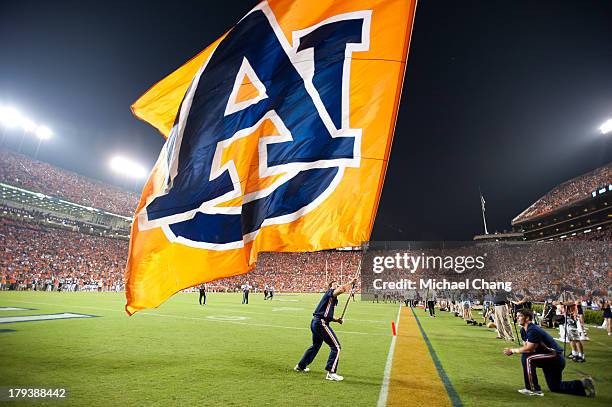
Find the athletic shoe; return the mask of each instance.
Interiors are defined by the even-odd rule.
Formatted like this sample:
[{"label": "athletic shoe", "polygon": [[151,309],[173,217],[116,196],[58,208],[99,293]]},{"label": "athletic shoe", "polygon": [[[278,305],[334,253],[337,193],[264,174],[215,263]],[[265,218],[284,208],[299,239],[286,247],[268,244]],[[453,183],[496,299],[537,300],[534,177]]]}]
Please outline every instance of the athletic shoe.
[{"label": "athletic shoe", "polygon": [[335,373],[332,373],[328,372],[326,376],[326,380],[335,381],[341,381],[344,379],[343,376],[341,376]]},{"label": "athletic shoe", "polygon": [[570,354],[572,355],[567,356],[568,359],[573,360],[578,356],[576,355]]},{"label": "athletic shoe", "polygon": [[587,362],[586,361],[584,357],[579,357],[573,360],[576,362],[581,363]]},{"label": "athletic shoe", "polygon": [[299,364],[294,367],[294,371],[299,372],[307,373],[311,370],[307,367],[303,369],[302,369],[299,365]]},{"label": "athletic shoe", "polygon": [[544,393],[541,391],[532,391],[528,389],[522,389],[518,390],[518,392],[524,395],[533,396],[544,396]]},{"label": "athletic shoe", "polygon": [[595,397],[596,393],[596,392],[593,379],[589,376],[582,379],[581,380],[582,383],[587,397],[591,397],[591,398]]}]

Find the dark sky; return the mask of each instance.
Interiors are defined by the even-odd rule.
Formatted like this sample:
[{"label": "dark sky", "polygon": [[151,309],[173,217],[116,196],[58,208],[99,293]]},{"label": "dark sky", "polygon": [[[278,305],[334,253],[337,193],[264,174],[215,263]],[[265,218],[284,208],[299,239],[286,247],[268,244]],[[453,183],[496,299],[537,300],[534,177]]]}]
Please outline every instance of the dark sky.
[{"label": "dark sky", "polygon": [[[486,196],[489,230],[508,229],[511,219],[555,185],[612,161],[612,137],[601,136],[596,128],[612,114],[612,1],[441,1],[421,0],[418,6],[393,148],[372,240],[466,240],[482,230],[478,186]],[[151,168],[163,143],[156,130],[132,117],[129,107],[147,89],[205,47],[239,20],[257,1],[224,0],[219,2],[132,1],[128,2],[36,1],[0,1],[0,104],[13,104],[34,120],[48,124],[57,135],[42,147],[40,159],[108,182],[118,182],[107,169],[110,156],[122,152]]]}]

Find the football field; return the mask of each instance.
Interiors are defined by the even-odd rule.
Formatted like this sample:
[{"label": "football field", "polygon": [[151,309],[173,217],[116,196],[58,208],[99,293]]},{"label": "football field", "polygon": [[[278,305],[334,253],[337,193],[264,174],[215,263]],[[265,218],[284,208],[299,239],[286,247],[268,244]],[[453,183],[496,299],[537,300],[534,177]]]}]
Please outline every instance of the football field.
[{"label": "football field", "polygon": [[2,316],[49,314],[65,312],[95,315],[99,317],[1,324],[0,329],[11,329],[16,331],[1,333],[0,386],[23,387],[68,388],[68,404],[79,405],[288,405],[324,405],[334,396],[344,405],[376,405],[391,339],[390,321],[397,315],[397,305],[355,302],[349,305],[345,325],[333,324],[342,346],[338,372],[346,376],[346,382],[326,382],[324,369],[329,350],[325,344],[306,375],[294,372],[293,368],[311,342],[310,323],[312,312],[321,295],[277,295],[273,301],[263,301],[263,295],[251,294],[250,305],[241,305],[241,295],[209,293],[206,306],[198,306],[198,293],[177,294],[158,309],[141,311],[130,318],[124,313],[124,293],[69,293],[1,292],[0,307],[36,308],[28,311],[0,311]]},{"label": "football field", "polygon": [[[0,310],[0,387],[39,388],[66,388],[68,397],[59,404],[100,406],[117,405],[301,405],[374,406],[378,403],[392,338],[390,323],[397,318],[399,305],[395,304],[375,304],[358,301],[349,305],[344,325],[333,324],[342,346],[338,373],[346,377],[344,382],[331,382],[324,380],[328,347],[323,346],[309,373],[296,373],[292,369],[310,343],[309,321],[320,294],[277,295],[273,301],[264,301],[261,294],[252,294],[249,305],[241,305],[241,295],[209,293],[206,306],[198,306],[198,293],[177,294],[158,309],[142,311],[131,317],[125,315],[123,293],[72,293],[0,292],[0,307],[28,308],[24,310]],[[427,318],[422,309],[402,311],[388,385],[388,405],[436,405],[439,401],[432,388],[451,405],[479,406],[518,405],[527,402],[539,406],[612,405],[611,338],[595,328],[590,329],[592,340],[586,344],[587,363],[578,365],[569,361],[565,377],[578,378],[582,373],[594,375],[599,396],[594,400],[548,393],[541,373],[540,377],[546,396],[535,400],[518,394],[515,389],[523,387],[519,358],[501,355],[502,343],[491,338],[495,335],[485,328],[468,326],[460,319],[442,312],[438,318]],[[7,317],[47,315],[39,318],[67,317],[63,319],[15,322]],[[342,298],[336,311],[340,313],[346,298]]]}]

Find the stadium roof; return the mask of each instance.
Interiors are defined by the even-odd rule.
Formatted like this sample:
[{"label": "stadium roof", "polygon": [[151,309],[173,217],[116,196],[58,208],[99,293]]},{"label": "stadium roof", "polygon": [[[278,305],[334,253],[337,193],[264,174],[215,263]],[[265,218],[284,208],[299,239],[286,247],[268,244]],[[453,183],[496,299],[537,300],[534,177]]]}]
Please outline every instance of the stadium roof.
[{"label": "stadium roof", "polygon": [[603,187],[609,187],[612,183],[612,162],[603,166],[567,181],[557,186],[536,201],[512,220],[512,225],[523,223],[541,217],[585,199],[591,197],[594,192]]}]

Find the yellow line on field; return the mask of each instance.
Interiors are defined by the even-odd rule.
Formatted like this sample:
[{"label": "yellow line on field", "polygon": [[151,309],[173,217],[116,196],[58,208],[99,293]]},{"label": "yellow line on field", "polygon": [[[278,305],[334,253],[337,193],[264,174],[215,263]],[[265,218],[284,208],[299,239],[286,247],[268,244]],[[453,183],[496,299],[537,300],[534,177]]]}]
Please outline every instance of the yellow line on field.
[{"label": "yellow line on field", "polygon": [[405,406],[450,407],[452,404],[434,363],[426,343],[422,335],[414,315],[408,307],[402,307],[400,316],[401,322],[398,327],[397,336],[387,399],[387,406]]}]

